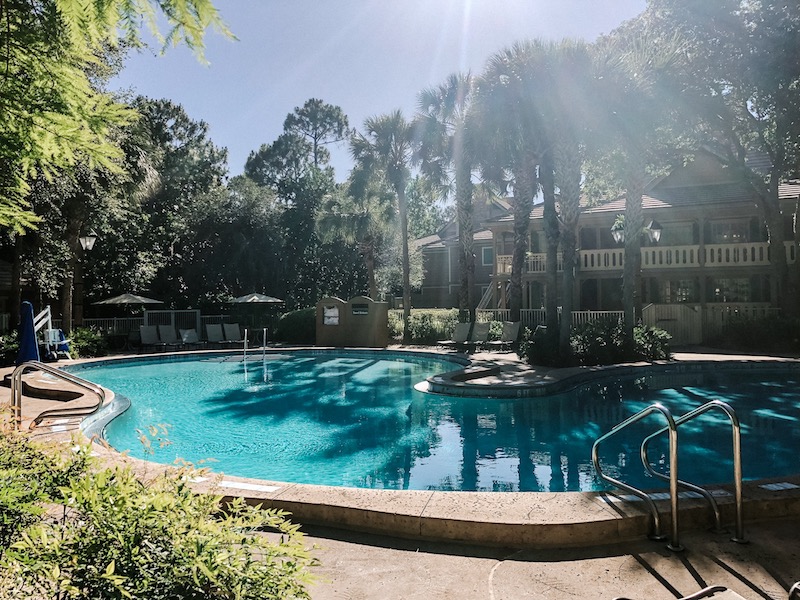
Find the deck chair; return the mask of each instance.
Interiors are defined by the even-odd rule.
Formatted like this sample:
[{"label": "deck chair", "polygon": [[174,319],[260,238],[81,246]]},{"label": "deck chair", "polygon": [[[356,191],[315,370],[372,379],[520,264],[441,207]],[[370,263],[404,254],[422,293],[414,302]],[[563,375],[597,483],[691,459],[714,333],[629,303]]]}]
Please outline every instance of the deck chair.
[{"label": "deck chair", "polygon": [[473,351],[487,344],[491,322],[475,322],[469,340],[464,344],[469,352],[469,349]]},{"label": "deck chair", "polygon": [[163,349],[167,346],[161,342],[158,336],[158,328],[154,325],[140,325],[140,333],[141,349],[149,348],[158,348]]},{"label": "deck chair", "polygon": [[450,340],[443,340],[437,341],[437,345],[452,347],[457,347],[466,343],[469,337],[471,323],[466,323],[457,323],[454,331]]},{"label": "deck chair", "polygon": [[177,337],[175,329],[170,325],[158,325],[158,335],[160,343],[167,347],[178,348],[183,345],[182,341]]},{"label": "deck chair", "polygon": [[69,342],[61,329],[45,329],[44,331],[45,345],[47,346],[48,354],[55,360],[62,358],[71,359],[70,353]]},{"label": "deck chair", "polygon": [[231,345],[238,344],[243,344],[244,342],[239,324],[237,323],[224,323],[223,328],[225,336],[225,342]]},{"label": "deck chair", "polygon": [[193,329],[179,329],[179,335],[184,346],[190,349],[198,349],[205,346],[206,342],[200,341],[196,329],[192,328]]},{"label": "deck chair", "polygon": [[[713,585],[700,590],[690,595],[681,597],[679,600],[698,600],[708,598],[712,600],[745,600],[745,598],[737,593],[723,586]],[[628,597],[617,597],[613,600],[630,600]],[[792,593],[790,589],[790,600]]]},{"label": "deck chair", "polygon": [[222,325],[217,323],[218,324],[207,324],[206,327],[207,340],[209,344],[213,344],[220,348],[223,345],[225,341],[222,328]]},{"label": "deck chair", "polygon": [[505,321],[503,325],[501,336],[499,340],[491,341],[487,342],[488,348],[501,351],[506,349],[510,351],[518,339],[521,325],[521,321],[513,322]]}]

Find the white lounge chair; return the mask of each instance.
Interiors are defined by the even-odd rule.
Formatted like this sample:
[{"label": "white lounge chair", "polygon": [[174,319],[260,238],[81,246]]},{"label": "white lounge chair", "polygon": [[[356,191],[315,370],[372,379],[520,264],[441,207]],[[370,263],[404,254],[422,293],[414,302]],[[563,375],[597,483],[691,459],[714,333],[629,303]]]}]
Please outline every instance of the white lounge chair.
[{"label": "white lounge chair", "polygon": [[451,346],[456,347],[465,344],[469,338],[471,323],[459,323],[456,324],[451,340],[441,340],[437,342],[437,345],[450,347]]},{"label": "white lounge chair", "polygon": [[506,349],[511,350],[513,346],[517,341],[519,336],[521,325],[520,321],[514,322],[503,322],[503,327],[500,339],[487,342],[487,346],[491,349],[495,349],[502,350]]}]

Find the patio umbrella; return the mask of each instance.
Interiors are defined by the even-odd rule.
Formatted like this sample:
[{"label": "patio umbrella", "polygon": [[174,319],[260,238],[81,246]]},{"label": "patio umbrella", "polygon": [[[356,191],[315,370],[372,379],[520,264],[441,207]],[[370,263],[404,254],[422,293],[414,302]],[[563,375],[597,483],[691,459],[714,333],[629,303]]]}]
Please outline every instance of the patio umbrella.
[{"label": "patio umbrella", "polygon": [[25,301],[21,303],[20,312],[19,337],[19,349],[16,361],[16,365],[20,365],[25,362],[34,360],[36,361],[40,360],[37,341],[34,326],[34,315],[32,303]]},{"label": "patio umbrella", "polygon": [[133,294],[125,293],[118,296],[99,301],[93,303],[93,305],[134,305],[157,304],[162,304],[164,302]]},{"label": "patio umbrella", "polygon": [[246,295],[235,298],[230,302],[235,303],[257,303],[280,304],[284,304],[283,300],[277,298],[254,292]]}]

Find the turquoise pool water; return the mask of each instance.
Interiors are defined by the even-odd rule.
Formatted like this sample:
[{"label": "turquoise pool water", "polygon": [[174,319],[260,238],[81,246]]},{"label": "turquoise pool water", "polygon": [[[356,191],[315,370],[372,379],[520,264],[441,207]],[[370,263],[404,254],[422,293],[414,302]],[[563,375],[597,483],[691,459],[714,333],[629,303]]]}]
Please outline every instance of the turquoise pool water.
[{"label": "turquoise pool water", "polygon": [[[508,400],[448,397],[418,393],[412,387],[430,375],[458,368],[451,361],[383,354],[286,353],[243,362],[240,356],[153,361],[112,361],[81,366],[76,373],[131,399],[131,408],[105,426],[105,437],[115,449],[164,464],[180,459],[228,474],[269,480],[367,488],[505,491],[586,491],[603,489],[591,465],[590,450],[595,439],[628,416],[658,400],[678,416],[715,397],[732,404],[742,422],[744,477],[754,479],[800,473],[800,371],[721,371],[600,382],[547,398]],[[731,428],[720,413],[712,412],[681,428],[680,477],[700,484],[731,481]],[[655,415],[601,446],[601,460],[607,473],[645,488],[661,488],[664,484],[645,475],[638,455],[641,438],[663,424]],[[167,446],[154,443],[154,455],[146,454],[139,437],[149,426],[168,424]],[[657,466],[667,440],[651,444],[650,460]]]}]

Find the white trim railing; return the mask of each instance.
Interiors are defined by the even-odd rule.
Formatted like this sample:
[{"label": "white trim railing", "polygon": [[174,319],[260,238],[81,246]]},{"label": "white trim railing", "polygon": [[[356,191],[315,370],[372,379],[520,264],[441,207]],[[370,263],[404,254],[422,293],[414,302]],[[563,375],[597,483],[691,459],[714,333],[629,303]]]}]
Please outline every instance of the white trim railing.
[{"label": "white trim railing", "polygon": [[753,265],[769,265],[769,242],[759,242],[757,243],[723,244],[710,244],[705,246],[705,264],[708,266]]},{"label": "white trim railing", "polygon": [[[712,267],[743,266],[769,266],[769,242],[751,242],[731,244],[708,244],[701,249],[700,245],[666,246],[649,246],[641,249],[642,269],[694,268],[703,266]],[[624,263],[624,248],[619,248],[578,250],[578,263],[580,271],[613,271],[622,270]],[[546,269],[546,255],[542,253],[528,253],[525,264],[526,274],[544,273]],[[512,255],[497,255],[496,275],[511,275]],[[797,261],[797,248],[793,241],[784,242],[787,263],[792,264]],[[563,270],[562,255],[558,253],[558,272]]]}]

